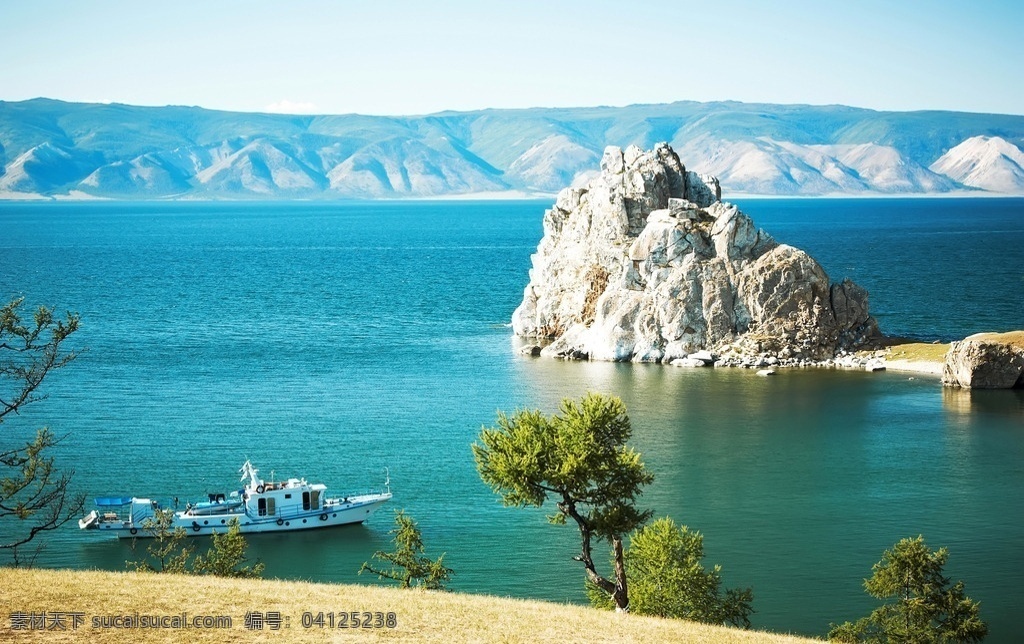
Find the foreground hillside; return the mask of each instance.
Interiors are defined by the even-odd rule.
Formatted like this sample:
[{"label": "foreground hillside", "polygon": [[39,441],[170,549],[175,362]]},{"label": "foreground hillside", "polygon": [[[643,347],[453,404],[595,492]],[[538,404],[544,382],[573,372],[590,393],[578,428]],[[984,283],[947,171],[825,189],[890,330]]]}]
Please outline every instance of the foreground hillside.
[{"label": "foreground hillside", "polygon": [[224,112],[191,107],[142,107],[113,104],[79,104],[43,99],[0,103],[0,198],[61,197],[232,199],[345,199],[552,193],[570,184],[585,182],[596,170],[605,146],[652,148],[658,142],[669,142],[690,170],[717,176],[727,194],[802,195],[942,194],[951,192],[1024,194],[1024,116],[936,112],[884,112],[840,106],[678,102],[673,104],[553,109],[487,110],[401,117],[350,115],[313,116]]},{"label": "foreground hillside", "polygon": [[[802,642],[802,638],[600,611],[586,607],[459,594],[402,590],[376,586],[319,584],[268,580],[234,580],[209,577],[80,571],[29,570],[0,568],[0,641],[66,641],[71,635],[92,641],[177,641],[204,642],[371,640],[517,642]],[[231,616],[231,628],[93,628],[105,616],[182,616]],[[12,630],[23,618],[11,613],[47,613],[47,623],[52,625],[54,613],[81,613],[83,624],[73,631],[68,617],[66,630]],[[384,613],[381,627],[339,629],[340,612]],[[247,628],[245,613],[250,613],[250,626],[255,626],[254,613],[263,616],[263,629]],[[267,613],[280,613],[280,628],[271,629]],[[386,626],[386,613],[394,613],[395,628]],[[322,626],[313,622],[320,613],[324,614]],[[303,614],[308,612],[307,627],[303,627]],[[335,628],[330,627],[331,612],[335,619]]]}]

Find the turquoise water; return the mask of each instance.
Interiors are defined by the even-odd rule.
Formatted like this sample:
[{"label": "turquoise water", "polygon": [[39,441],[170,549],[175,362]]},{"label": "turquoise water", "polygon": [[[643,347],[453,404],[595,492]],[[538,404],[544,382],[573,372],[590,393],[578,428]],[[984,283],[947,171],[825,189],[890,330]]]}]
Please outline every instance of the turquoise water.
[{"label": "turquoise water", "polygon": [[[704,533],[708,564],[721,563],[727,585],[754,586],[755,627],[823,635],[829,622],[857,618],[872,606],[859,585],[883,550],[905,536],[925,535],[929,545],[950,547],[949,575],[963,579],[992,628],[991,642],[1014,639],[1024,579],[1024,392],[948,392],[930,377],[816,370],[785,372],[770,380],[739,370],[683,370],[647,365],[559,362],[518,357],[507,323],[522,294],[545,203],[374,203],[350,204],[0,204],[0,294],[78,311],[84,326],[74,339],[87,353],[46,382],[49,397],[3,425],[4,441],[26,437],[42,423],[67,436],[58,458],[76,469],[75,484],[91,496],[121,494],[192,498],[233,486],[240,463],[250,457],[263,473],[322,480],[340,492],[380,486],[389,467],[396,508],[405,508],[420,522],[429,551],[446,552],[459,591],[584,602],[574,531],[545,524],[544,511],[504,509],[476,476],[469,445],[497,411],[528,407],[554,411],[560,399],[598,390],[622,396],[630,411],[637,445],[656,478],[643,503]],[[930,339],[1024,327],[1024,199],[902,200],[746,200],[740,205],[778,239],[809,250],[836,279],[847,275],[870,290],[872,307],[886,332]],[[251,538],[251,548],[274,577],[369,583],[354,573],[375,549],[388,547],[389,513],[385,511],[363,526]],[[123,569],[129,546],[66,526],[51,538],[41,565]]]}]

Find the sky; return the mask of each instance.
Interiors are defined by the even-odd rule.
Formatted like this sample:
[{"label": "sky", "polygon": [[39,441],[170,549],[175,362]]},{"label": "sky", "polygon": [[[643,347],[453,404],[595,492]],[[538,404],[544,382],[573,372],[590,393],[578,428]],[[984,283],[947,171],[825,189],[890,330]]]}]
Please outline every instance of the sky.
[{"label": "sky", "polygon": [[234,111],[334,114],[412,115],[493,108],[616,106],[685,100],[848,105],[895,112],[934,109],[1024,115],[1024,1],[900,0],[815,1],[669,0],[361,1],[178,0],[162,3],[107,1],[0,0],[0,100],[15,101],[43,97],[80,102],[114,102],[141,105],[190,105]]}]

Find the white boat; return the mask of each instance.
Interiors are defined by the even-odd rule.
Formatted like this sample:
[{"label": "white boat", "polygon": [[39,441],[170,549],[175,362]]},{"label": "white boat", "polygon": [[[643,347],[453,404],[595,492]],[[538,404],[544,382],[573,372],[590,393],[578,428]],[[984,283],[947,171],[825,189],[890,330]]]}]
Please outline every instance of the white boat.
[{"label": "white boat", "polygon": [[[309,483],[304,479],[291,478],[281,482],[267,482],[259,478],[257,469],[247,460],[241,468],[243,487],[228,494],[211,494],[208,501],[187,504],[184,510],[174,511],[170,529],[184,528],[189,536],[209,535],[214,532],[223,533],[232,519],[237,519],[242,533],[278,532],[321,528],[363,522],[393,496],[386,480],[385,491],[351,495],[339,498],[327,498],[325,484]],[[164,509],[157,501],[136,497],[105,497],[96,499],[96,508],[78,522],[80,528],[116,534],[119,538],[152,537],[152,531],[145,529],[152,524],[158,511]]]}]

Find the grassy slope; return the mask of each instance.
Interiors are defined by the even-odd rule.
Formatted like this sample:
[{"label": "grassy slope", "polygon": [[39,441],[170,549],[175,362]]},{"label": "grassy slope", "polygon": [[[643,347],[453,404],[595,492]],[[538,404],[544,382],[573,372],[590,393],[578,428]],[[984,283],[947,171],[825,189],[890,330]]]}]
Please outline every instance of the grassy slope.
[{"label": "grassy slope", "polygon": [[943,363],[945,355],[950,348],[950,344],[912,343],[901,344],[890,347],[886,357],[887,360],[896,360],[919,361]]},{"label": "grassy slope", "polygon": [[[788,642],[810,641],[801,638],[632,615],[619,615],[586,607],[461,594],[403,590],[383,586],[337,585],[271,580],[235,580],[207,577],[90,571],[0,569],[0,641],[66,641],[72,632],[11,630],[10,612],[78,611],[85,614],[85,624],[77,630],[75,639],[108,642],[210,642],[371,640],[513,642]],[[180,615],[183,611],[191,615],[229,615],[233,622],[231,630],[113,629],[92,629],[92,617],[103,615]],[[305,612],[391,611],[397,614],[397,627],[357,630],[302,628],[301,615]],[[244,616],[247,611],[278,611],[291,625],[278,631],[245,629]]]}]

